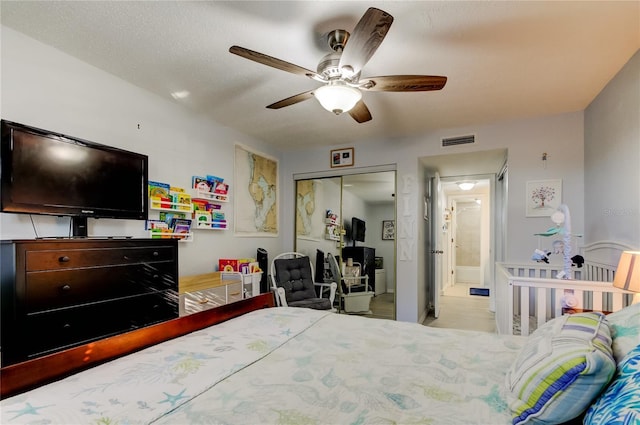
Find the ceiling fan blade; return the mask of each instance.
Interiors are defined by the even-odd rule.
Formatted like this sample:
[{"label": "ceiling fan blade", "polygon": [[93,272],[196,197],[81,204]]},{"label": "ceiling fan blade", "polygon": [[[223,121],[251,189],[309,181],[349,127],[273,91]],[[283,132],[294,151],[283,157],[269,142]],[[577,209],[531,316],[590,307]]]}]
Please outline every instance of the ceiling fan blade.
[{"label": "ceiling fan blade", "polygon": [[312,78],[317,75],[317,73],[302,67],[267,55],[262,53],[234,45],[235,46],[230,47],[229,52],[250,60],[275,68],[298,75],[307,76]]},{"label": "ceiling fan blade", "polygon": [[371,120],[372,118],[371,114],[368,108],[364,102],[361,99],[352,109],[348,111],[352,118],[359,123],[363,123]]},{"label": "ceiling fan blade", "polygon": [[298,103],[309,99],[313,97],[313,90],[309,90],[311,91],[304,92],[290,97],[274,103],[267,106],[266,108],[273,109],[278,109]]},{"label": "ceiling fan blade", "polygon": [[384,76],[367,78],[360,80],[360,88],[364,90],[371,91],[403,92],[420,91],[431,91],[443,89],[447,81],[447,77],[441,76],[407,75],[396,75],[394,76]]},{"label": "ceiling fan blade", "polygon": [[393,17],[389,14],[377,8],[369,8],[360,20],[351,34],[348,39],[341,57],[339,65],[340,69],[347,67],[352,68],[348,70],[356,74],[361,71],[364,66],[374,54],[386,35],[393,21]]}]

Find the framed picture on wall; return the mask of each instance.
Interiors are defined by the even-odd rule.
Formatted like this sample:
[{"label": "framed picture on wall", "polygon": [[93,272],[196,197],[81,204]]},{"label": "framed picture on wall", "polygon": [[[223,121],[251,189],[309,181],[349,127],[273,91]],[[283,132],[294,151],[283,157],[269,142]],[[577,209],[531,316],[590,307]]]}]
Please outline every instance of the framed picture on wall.
[{"label": "framed picture on wall", "polygon": [[562,179],[556,179],[554,180],[538,180],[526,182],[526,196],[525,200],[526,208],[526,217],[549,217],[558,207],[562,201]]},{"label": "framed picture on wall", "polygon": [[382,223],[382,240],[394,240],[395,238],[395,224],[394,220],[383,220]]},{"label": "framed picture on wall", "polygon": [[330,164],[332,168],[340,167],[353,166],[354,164],[354,148],[345,148],[343,149],[331,150]]}]

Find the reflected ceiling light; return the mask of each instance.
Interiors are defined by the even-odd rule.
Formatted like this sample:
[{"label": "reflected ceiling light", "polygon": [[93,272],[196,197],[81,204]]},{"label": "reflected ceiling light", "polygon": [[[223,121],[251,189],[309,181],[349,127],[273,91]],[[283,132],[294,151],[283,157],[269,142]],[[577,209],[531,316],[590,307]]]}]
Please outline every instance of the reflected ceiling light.
[{"label": "reflected ceiling light", "polygon": [[178,100],[187,98],[190,94],[190,92],[185,90],[180,91],[172,92],[171,95],[174,99]]},{"label": "reflected ceiling light", "polygon": [[350,110],[362,99],[362,93],[358,89],[351,87],[340,81],[336,81],[320,87],[314,91],[314,95],[325,109],[337,115]]},{"label": "reflected ceiling light", "polygon": [[466,191],[470,190],[475,186],[476,182],[474,181],[464,181],[462,182],[458,182],[456,183],[460,189]]}]

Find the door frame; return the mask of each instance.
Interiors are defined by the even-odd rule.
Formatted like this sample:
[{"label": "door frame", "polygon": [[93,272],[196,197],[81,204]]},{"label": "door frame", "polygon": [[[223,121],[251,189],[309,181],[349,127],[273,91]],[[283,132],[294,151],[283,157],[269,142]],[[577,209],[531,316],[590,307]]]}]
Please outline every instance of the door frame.
[{"label": "door frame", "polygon": [[[496,173],[482,174],[440,177],[440,182],[454,182],[462,180],[489,180],[489,193],[488,197],[489,205],[489,229],[488,233],[489,241],[488,247],[489,251],[486,261],[486,267],[483,268],[483,275],[481,278],[484,282],[488,282],[487,286],[490,291],[490,306],[491,311],[495,311],[495,262],[497,261],[496,252],[496,241],[501,240],[503,236],[503,230],[501,226],[497,226],[496,220],[497,216],[496,191]],[[433,243],[434,246],[442,246],[445,250],[450,250],[450,244],[442,242],[442,232],[434,232],[435,241]],[[434,215],[443,217],[444,211],[449,202],[442,204],[440,210],[434,211]],[[445,256],[450,255],[446,251]]]}]

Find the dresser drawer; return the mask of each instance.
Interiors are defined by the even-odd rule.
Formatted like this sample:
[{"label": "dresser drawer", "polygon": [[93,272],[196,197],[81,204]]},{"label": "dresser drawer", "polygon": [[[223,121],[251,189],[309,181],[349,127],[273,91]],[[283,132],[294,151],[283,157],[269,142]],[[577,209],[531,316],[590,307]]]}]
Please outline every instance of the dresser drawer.
[{"label": "dresser drawer", "polygon": [[34,271],[54,270],[74,268],[81,268],[125,264],[132,264],[144,262],[167,261],[174,261],[174,249],[169,246],[160,246],[156,247],[127,247],[71,249],[39,250],[28,250],[25,254],[27,272]]},{"label": "dresser drawer", "polygon": [[31,272],[26,273],[24,297],[24,308],[26,313],[31,313],[50,310],[129,296],[155,292],[176,287],[173,262],[158,262],[153,263],[103,267],[88,269],[78,269],[51,271]]},{"label": "dresser drawer", "polygon": [[25,349],[24,355],[29,358],[96,340],[174,318],[178,316],[178,298],[176,293],[172,291],[164,291],[160,293],[130,297],[125,299],[88,305],[70,309],[31,315],[26,318],[24,330],[21,334],[19,345]]}]

